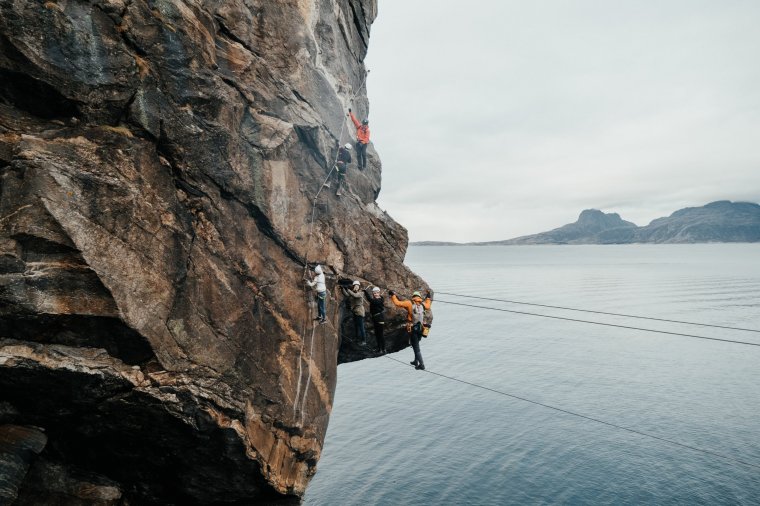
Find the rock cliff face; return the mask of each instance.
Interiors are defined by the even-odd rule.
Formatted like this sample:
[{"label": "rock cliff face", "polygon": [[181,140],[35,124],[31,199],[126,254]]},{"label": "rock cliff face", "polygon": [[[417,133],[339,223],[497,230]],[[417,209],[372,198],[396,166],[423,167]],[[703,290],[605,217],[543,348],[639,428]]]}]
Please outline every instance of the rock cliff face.
[{"label": "rock cliff face", "polygon": [[[30,464],[17,483],[2,488],[20,504],[250,504],[251,500],[302,494],[319,458],[333,400],[338,361],[365,358],[373,353],[338,335],[347,315],[339,303],[338,278],[348,277],[400,290],[426,289],[425,283],[403,266],[408,235],[374,203],[380,188],[380,160],[371,148],[367,170],[349,169],[349,190],[339,199],[330,190],[316,194],[330,169],[337,144],[349,141],[354,128],[344,118],[347,106],[367,117],[363,62],[376,9],[376,0],[58,0],[54,1],[0,0],[0,425],[0,434],[29,430],[39,457],[24,444],[9,445],[2,459]],[[328,273],[328,325],[314,326],[314,297],[303,288],[304,262],[322,262]],[[399,312],[390,324],[389,349],[405,347]]]}]

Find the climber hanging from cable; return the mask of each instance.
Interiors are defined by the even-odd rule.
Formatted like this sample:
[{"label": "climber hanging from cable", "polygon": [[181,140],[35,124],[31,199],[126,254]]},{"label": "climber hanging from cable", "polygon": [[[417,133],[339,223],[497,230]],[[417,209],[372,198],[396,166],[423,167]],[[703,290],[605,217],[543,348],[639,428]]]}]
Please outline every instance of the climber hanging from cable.
[{"label": "climber hanging from cable", "polygon": [[370,294],[369,287],[364,292],[370,306],[370,314],[373,324],[375,336],[377,344],[377,349],[380,354],[386,354],[384,335],[385,318],[384,315],[385,312],[384,299],[381,294],[380,287],[374,286]]},{"label": "climber hanging from cable", "polygon": [[[346,143],[345,145],[338,148],[335,165],[333,169],[336,175],[336,189],[335,196],[342,196],[341,190],[343,186],[346,175],[347,169],[352,160],[350,152],[351,148],[351,143]],[[325,187],[330,187],[330,182],[326,181],[324,184]]]},{"label": "climber hanging from cable", "polygon": [[389,291],[391,300],[396,307],[407,309],[407,332],[409,332],[410,343],[414,351],[414,360],[410,362],[417,369],[424,370],[425,368],[419,345],[420,339],[426,335],[426,323],[425,319],[426,311],[431,311],[432,298],[430,292],[427,292],[424,301],[417,290],[412,295],[411,300],[399,300],[394,291]]},{"label": "climber hanging from cable", "polygon": [[314,319],[321,324],[326,323],[326,311],[325,307],[326,295],[326,285],[325,276],[321,265],[316,265],[313,270],[315,274],[312,280],[306,280],[308,286],[314,288],[317,293],[318,316]]},{"label": "climber hanging from cable", "polygon": [[364,301],[364,297],[361,292],[361,285],[359,281],[354,281],[351,290],[341,285],[341,289],[348,302],[349,307],[352,313],[355,327],[355,337],[360,340],[359,344],[364,345],[366,344],[366,333],[364,323],[365,314]]},{"label": "climber hanging from cable", "polygon": [[368,119],[363,119],[361,123],[359,121],[352,112],[352,111],[349,107],[348,114],[356,128],[357,141],[356,143],[358,169],[362,170],[366,169],[367,147],[370,141],[370,132],[368,124]]}]

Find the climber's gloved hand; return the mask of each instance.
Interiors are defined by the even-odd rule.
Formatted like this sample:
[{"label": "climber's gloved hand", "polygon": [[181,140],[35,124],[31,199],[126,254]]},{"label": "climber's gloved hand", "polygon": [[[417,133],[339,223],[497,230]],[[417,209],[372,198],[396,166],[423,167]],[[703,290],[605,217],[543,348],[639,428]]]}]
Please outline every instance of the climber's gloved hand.
[{"label": "climber's gloved hand", "polygon": [[351,113],[352,111],[351,107],[350,109],[349,107],[348,112]]},{"label": "climber's gloved hand", "polygon": [[431,299],[432,299],[431,293],[432,292],[428,291],[426,293],[426,298]]},{"label": "climber's gloved hand", "polygon": [[394,296],[395,295],[395,291],[391,290],[388,291],[388,292],[390,296]]}]

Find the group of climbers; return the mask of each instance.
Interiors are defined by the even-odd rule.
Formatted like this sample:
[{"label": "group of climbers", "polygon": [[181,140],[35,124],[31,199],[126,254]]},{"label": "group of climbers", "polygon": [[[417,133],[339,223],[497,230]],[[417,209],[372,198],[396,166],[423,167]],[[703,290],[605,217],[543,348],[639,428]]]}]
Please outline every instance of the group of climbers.
[{"label": "group of climbers", "polygon": [[[385,301],[378,286],[362,290],[360,281],[353,281],[351,288],[341,285],[341,289],[353,318],[356,339],[360,345],[366,345],[365,312],[365,298],[369,305],[378,352],[382,354],[387,353],[384,336],[385,318]],[[407,324],[406,329],[409,336],[409,341],[414,351],[414,359],[411,363],[418,370],[425,368],[420,348],[420,339],[427,336],[432,320],[431,312],[432,297],[428,291],[424,300],[418,291],[414,291],[410,300],[400,300],[392,289],[388,291],[393,306],[407,310]],[[360,122],[349,107],[347,114],[356,128],[356,138],[357,166],[359,170],[365,170],[367,163],[367,150],[370,140],[369,121],[365,118]],[[318,314],[314,320],[321,324],[326,322],[325,300],[327,295],[325,275],[321,266],[317,265],[313,269],[314,277],[306,280],[308,286],[316,290]],[[352,147],[350,143],[338,147],[335,157],[335,164],[336,196],[340,196],[349,166],[352,161],[351,152]],[[323,186],[330,187],[330,182],[326,181]]]},{"label": "group of climbers", "polygon": [[[385,301],[379,287],[368,287],[362,290],[360,281],[353,281],[350,287],[340,286],[349,310],[352,315],[357,343],[362,346],[366,345],[365,311],[365,298],[369,305],[369,311],[373,326],[378,353],[383,354],[387,353],[384,335],[385,319]],[[414,352],[414,360],[410,362],[417,369],[425,370],[423,358],[420,349],[420,340],[427,336],[432,322],[432,315],[431,311],[432,299],[430,292],[426,292],[424,300],[418,291],[414,292],[409,300],[400,300],[393,290],[388,290],[390,300],[394,306],[406,310],[406,329],[409,336],[409,340]],[[326,323],[325,310],[326,286],[323,268],[318,264],[313,270],[314,274],[313,278],[306,281],[309,286],[315,289],[317,296],[318,316],[314,319],[321,323]]]},{"label": "group of climbers", "polygon": [[[360,122],[353,113],[351,109],[349,109],[348,115],[355,126],[357,140],[355,146],[357,154],[357,166],[359,170],[365,170],[367,161],[367,148],[370,141],[370,132],[368,124],[368,119],[364,119]],[[352,147],[349,142],[344,145],[339,147],[335,159],[336,160],[334,169],[336,184],[335,196],[341,196],[348,167],[352,161],[351,152]],[[330,187],[330,182],[326,181],[323,186]]]}]

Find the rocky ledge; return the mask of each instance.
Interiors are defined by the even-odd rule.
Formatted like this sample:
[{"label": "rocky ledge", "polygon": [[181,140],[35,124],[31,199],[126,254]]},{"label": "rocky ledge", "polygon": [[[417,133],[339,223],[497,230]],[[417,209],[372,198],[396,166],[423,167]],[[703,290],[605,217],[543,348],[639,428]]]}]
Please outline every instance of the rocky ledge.
[{"label": "rocky ledge", "polygon": [[[371,146],[369,166],[363,172],[351,167],[344,197],[318,191],[331,166],[337,144],[348,141],[353,129],[343,114],[348,107],[368,116],[363,61],[377,8],[375,0],[233,0],[222,2],[203,0],[0,0],[0,470],[0,502],[22,504],[243,504],[303,494],[319,458],[333,400],[338,362],[366,358],[373,352],[338,336],[347,319],[336,285],[344,277],[401,290],[426,289],[424,282],[403,266],[408,234],[376,205],[382,167]],[[303,281],[305,262],[322,262],[329,275],[328,325],[314,325],[315,304]],[[406,346],[399,313],[390,324],[389,349]]]}]

